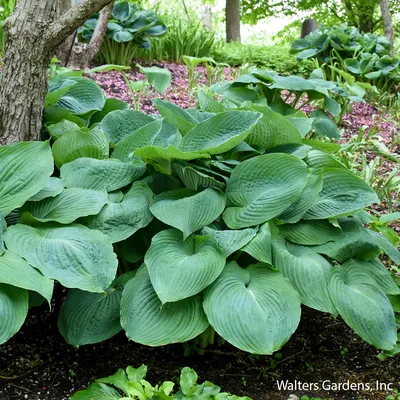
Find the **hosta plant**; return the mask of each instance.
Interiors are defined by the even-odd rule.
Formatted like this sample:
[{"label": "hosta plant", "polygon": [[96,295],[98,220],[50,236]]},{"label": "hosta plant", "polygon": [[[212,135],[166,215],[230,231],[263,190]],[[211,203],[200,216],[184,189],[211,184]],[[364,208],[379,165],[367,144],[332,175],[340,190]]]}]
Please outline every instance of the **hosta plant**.
[{"label": "hosta plant", "polygon": [[195,400],[199,399],[204,400],[252,400],[248,397],[239,397],[225,392],[221,392],[221,388],[211,382],[207,381],[201,384],[197,383],[198,375],[194,370],[188,367],[183,368],[181,371],[178,390],[174,389],[175,383],[170,381],[165,381],[160,385],[152,386],[149,382],[144,379],[147,373],[147,367],[143,365],[138,368],[128,366],[125,371],[120,368],[114,375],[99,379],[85,390],[79,391],[69,398],[72,400],[90,400],[94,399],[111,400],[127,400],[131,399],[148,400],[160,399],[161,400]]},{"label": "hosta plant", "polygon": [[[309,135],[311,130],[319,137],[338,138],[340,134],[337,125],[353,102],[364,102],[363,97],[365,93],[365,89],[358,85],[344,85],[326,80],[323,72],[320,68],[313,71],[309,79],[296,76],[281,76],[274,72],[251,67],[247,72],[234,81],[227,81],[214,84],[211,88],[217,94],[222,96],[222,105],[226,107],[236,107],[251,103],[261,105],[267,105],[275,111],[285,116],[301,133],[302,137]],[[213,110],[222,106],[213,106],[211,101],[207,100],[202,94],[199,100],[200,107],[206,110]],[[301,109],[310,103],[315,108],[308,117]]]},{"label": "hosta plant", "polygon": [[[115,2],[112,12],[112,16],[108,24],[107,31],[97,57],[99,62],[110,64],[130,65],[131,60],[134,58],[136,50],[140,48],[149,50],[151,46],[150,38],[160,38],[167,32],[167,28],[163,21],[151,10],[143,10],[136,4],[124,0]],[[84,42],[89,42],[95,30],[98,19],[98,13],[86,21],[84,25],[79,30],[79,39]]]},{"label": "hosta plant", "polygon": [[302,39],[298,39],[293,42],[291,51],[298,54],[298,60],[314,58],[330,79],[336,81],[340,76],[342,71],[355,77],[357,81],[370,83],[376,86],[383,95],[394,91],[400,79],[399,70],[400,58],[390,56],[390,41],[384,36],[368,33],[361,33],[357,28],[344,26],[323,27]]},{"label": "hosta plant", "polygon": [[73,78],[70,83],[58,82],[50,96],[57,115],[65,108],[67,115],[78,119],[46,122],[50,141],[18,143],[0,147],[0,253],[0,342],[4,343],[19,330],[25,320],[33,293],[50,302],[54,280],[70,289],[60,311],[59,330],[69,344],[79,346],[106,340],[123,329],[129,339],[145,345],[156,346],[185,341],[215,332],[234,346],[250,353],[271,354],[287,342],[299,324],[302,304],[343,319],[365,342],[388,351],[394,348],[397,339],[395,313],[391,302],[398,301],[400,290],[379,258],[384,251],[395,263],[400,263],[400,253],[385,237],[364,227],[359,215],[361,209],[379,201],[373,190],[327,152],[333,145],[304,139],[295,125],[266,105],[247,104],[230,108],[227,103],[209,102],[213,110],[184,109],[162,100],[153,101],[160,114],[152,116],[128,109],[111,110],[105,102],[85,114],[75,115],[82,108],[76,96],[64,97],[55,94],[65,85],[82,85],[81,78]]}]

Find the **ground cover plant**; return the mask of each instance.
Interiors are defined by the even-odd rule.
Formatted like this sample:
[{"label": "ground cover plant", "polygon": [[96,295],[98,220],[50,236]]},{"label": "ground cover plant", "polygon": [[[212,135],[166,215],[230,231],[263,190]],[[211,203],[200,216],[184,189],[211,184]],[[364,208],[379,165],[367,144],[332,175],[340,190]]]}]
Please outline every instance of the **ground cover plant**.
[{"label": "ground cover plant", "polygon": [[[40,298],[50,301],[54,280],[70,290],[59,315],[58,327],[68,343],[78,346],[108,339],[123,329],[128,338],[138,343],[154,346],[187,341],[201,335],[211,340],[215,332],[239,349],[255,354],[271,354],[287,342],[299,324],[302,304],[341,317],[364,341],[389,352],[397,345],[397,330],[392,300],[396,304],[400,289],[378,258],[383,250],[398,264],[399,253],[386,237],[363,227],[360,210],[377,202],[377,196],[370,187],[327,153],[318,141],[303,141],[300,130],[283,116],[265,105],[237,105],[237,101],[213,102],[200,103],[201,109],[186,110],[162,100],[153,102],[161,115],[151,116],[132,110],[109,108],[102,92],[92,81],[66,73],[52,81],[46,103],[46,125],[51,141],[12,144],[1,148],[2,180],[0,208],[3,215],[1,234],[3,277],[1,297],[4,324],[0,335],[3,343],[18,331],[26,318],[29,305],[36,304]],[[262,123],[267,114],[272,124]]]},{"label": "ground cover plant", "polygon": [[137,398],[141,400],[152,399],[172,400],[177,399],[231,400],[252,400],[248,397],[238,397],[225,392],[221,392],[221,388],[211,382],[207,381],[201,384],[197,383],[198,377],[197,373],[193,369],[186,367],[181,370],[179,382],[179,391],[174,390],[175,383],[171,381],[165,381],[161,384],[154,387],[145,379],[147,372],[147,367],[143,365],[138,368],[127,366],[126,371],[119,369],[114,375],[99,379],[85,390],[78,392],[71,397],[71,400],[90,400],[94,398],[115,399],[123,399],[125,400]]}]

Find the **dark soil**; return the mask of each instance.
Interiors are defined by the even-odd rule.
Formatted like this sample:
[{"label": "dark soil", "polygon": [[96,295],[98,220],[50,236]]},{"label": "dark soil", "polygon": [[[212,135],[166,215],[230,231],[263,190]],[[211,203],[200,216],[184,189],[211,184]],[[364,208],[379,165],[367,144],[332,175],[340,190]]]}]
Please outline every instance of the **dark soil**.
[{"label": "dark soil", "polygon": [[[177,380],[181,367],[188,366],[194,368],[198,373],[201,381],[208,380],[237,395],[247,395],[256,400],[273,400],[288,399],[290,394],[346,400],[355,399],[383,400],[391,391],[375,390],[375,382],[395,384],[400,381],[400,357],[389,359],[383,362],[377,358],[378,351],[359,339],[340,319],[334,320],[328,315],[304,308],[300,326],[291,339],[281,350],[278,356],[255,356],[242,352],[227,344],[208,348],[203,356],[194,351],[190,356],[184,356],[183,346],[179,344],[155,348],[143,346],[128,341],[123,333],[103,343],[76,349],[66,344],[53,324],[48,323],[52,318],[44,305],[32,311],[21,331],[7,343],[0,347],[0,374],[4,379],[0,379],[0,400],[18,399],[41,400],[65,400],[78,389],[82,389],[97,378],[113,374],[119,368],[124,368],[129,365],[136,367],[144,363],[149,367],[148,379],[154,384],[164,380]],[[343,383],[348,381],[361,384],[371,383],[372,391],[336,391],[278,390],[277,382],[282,380],[291,382],[318,383],[322,386],[322,382]]]}]

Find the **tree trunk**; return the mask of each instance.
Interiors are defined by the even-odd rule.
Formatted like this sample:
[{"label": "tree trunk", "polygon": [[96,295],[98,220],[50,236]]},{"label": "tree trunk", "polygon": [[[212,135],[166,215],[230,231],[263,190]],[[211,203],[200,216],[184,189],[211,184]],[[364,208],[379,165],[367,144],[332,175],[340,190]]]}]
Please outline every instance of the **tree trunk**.
[{"label": "tree trunk", "polygon": [[382,16],[382,20],[384,28],[384,31],[385,35],[390,42],[391,46],[391,56],[394,57],[394,31],[393,26],[392,17],[389,6],[389,1],[387,0],[380,0],[380,7]]},{"label": "tree trunk", "polygon": [[226,41],[229,42],[234,41],[241,42],[240,27],[240,0],[226,0]]},{"label": "tree trunk", "polygon": [[316,20],[314,19],[305,19],[302,24],[301,31],[301,38],[304,38],[311,33],[317,30],[318,30],[318,24]]},{"label": "tree trunk", "polygon": [[40,140],[40,132],[42,124],[43,107],[48,84],[48,70],[51,60],[56,48],[84,22],[89,16],[98,11],[111,2],[111,0],[85,0],[81,3],[71,8],[55,21],[56,5],[56,0],[18,0],[15,11],[4,23],[4,29],[7,37],[2,78],[0,86],[0,145],[19,141]]},{"label": "tree trunk", "polygon": [[15,11],[6,21],[4,26],[7,36],[0,94],[0,144],[6,144],[12,142],[34,140],[39,138],[39,134],[42,124],[42,112],[47,86],[47,72],[53,54],[46,42],[44,36],[44,31],[49,24],[53,22],[55,11],[54,0],[42,0],[38,2],[33,2],[29,0],[22,0],[17,3]]}]

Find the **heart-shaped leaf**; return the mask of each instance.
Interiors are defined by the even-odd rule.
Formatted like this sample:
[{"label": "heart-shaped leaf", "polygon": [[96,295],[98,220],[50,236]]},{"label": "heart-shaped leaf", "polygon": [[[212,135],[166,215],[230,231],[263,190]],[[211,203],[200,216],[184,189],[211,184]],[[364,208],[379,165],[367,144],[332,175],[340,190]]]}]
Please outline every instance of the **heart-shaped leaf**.
[{"label": "heart-shaped leaf", "polygon": [[183,241],[181,232],[174,229],[169,229],[160,232],[153,237],[151,245],[145,257],[145,262],[153,287],[162,303],[175,302],[196,295],[213,282],[219,275],[222,271],[225,265],[225,257],[214,238],[210,236],[197,236],[192,234]]},{"label": "heart-shaped leaf", "polygon": [[192,233],[206,226],[215,220],[223,211],[225,207],[225,196],[221,191],[211,188],[207,188],[199,193],[186,189],[179,189],[162,193],[154,198],[150,206],[150,210],[155,217],[161,221],[178,229],[183,233],[184,240]]},{"label": "heart-shaped leaf", "polygon": [[62,178],[67,188],[83,188],[97,190],[106,190],[110,192],[126,186],[142,176],[145,171],[146,167],[140,160],[134,160],[130,163],[124,163],[116,159],[99,160],[95,159],[82,157],[63,165],[60,170]]},{"label": "heart-shaped leaf", "polygon": [[152,117],[137,111],[131,110],[117,110],[112,112],[111,112],[104,117],[100,125],[102,129],[106,134],[113,145],[115,145],[124,138],[133,132],[146,125],[154,121]]},{"label": "heart-shaped leaf", "polygon": [[343,168],[338,168],[326,167],[323,173],[323,187],[318,197],[313,205],[302,218],[310,220],[315,219],[323,219],[334,218],[350,214],[354,212],[379,201],[379,200],[373,189],[361,179],[349,171]]},{"label": "heart-shaped leaf", "polygon": [[219,278],[205,291],[204,300],[204,309],[213,328],[226,340],[235,346],[247,352],[258,354],[270,354],[282,347],[294,332],[299,322],[301,313],[299,296],[285,277],[279,272],[270,268],[265,264],[260,263],[252,265],[245,269],[240,268],[235,262],[229,262]]},{"label": "heart-shaped leaf", "polygon": [[66,341],[70,344],[76,347],[87,344],[97,343],[106,340],[110,338],[122,330],[120,323],[120,303],[124,286],[119,278],[103,293],[91,293],[77,289],[73,289],[69,291],[66,299],[62,306],[59,316],[58,325],[61,333]]},{"label": "heart-shaped leaf", "polygon": [[153,346],[159,346],[172,343],[187,341],[197,336],[205,330],[209,324],[202,308],[201,299],[199,295],[176,302],[170,303],[162,304],[153,288],[146,268],[142,267],[137,273],[126,285],[122,296],[121,305],[121,324],[125,331],[129,339],[142,344]]},{"label": "heart-shaped leaf", "polygon": [[53,224],[32,227],[27,225],[18,224],[8,228],[5,235],[5,242],[8,249],[17,254],[39,269],[46,277],[57,280],[66,287],[80,289],[93,292],[102,292],[108,288],[115,276],[117,268],[117,259],[109,239],[102,233],[77,224],[72,224],[68,226],[64,226]]},{"label": "heart-shaped leaf", "polygon": [[307,182],[309,174],[306,164],[295,156],[277,153],[279,154],[268,154],[255,157],[242,163],[233,170],[226,192],[228,206],[223,215],[224,221],[231,229],[235,229],[252,226],[268,221],[277,216],[299,197]]},{"label": "heart-shaped leaf", "polygon": [[47,222],[54,221],[64,224],[68,224],[76,220],[81,217],[98,214],[107,202],[107,192],[89,189],[74,188],[64,189],[57,197],[47,198],[38,202],[27,202],[21,209],[21,213],[27,212],[36,220],[42,222]]},{"label": "heart-shaped leaf", "polygon": [[306,247],[296,246],[287,247],[284,239],[275,236],[273,240],[273,265],[283,273],[291,282],[293,286],[300,295],[303,304],[323,312],[328,312],[337,316],[337,311],[333,304],[329,294],[328,287],[329,279],[332,266],[325,258],[318,254],[314,253]]},{"label": "heart-shaped leaf", "polygon": [[390,350],[395,346],[397,339],[397,332],[394,312],[389,300],[383,291],[376,283],[368,271],[356,263],[350,262],[341,266],[337,266],[332,270],[330,279],[329,288],[330,296],[335,306],[344,320],[362,339],[378,348],[386,350]]},{"label": "heart-shaped leaf", "polygon": [[219,114],[205,121],[198,124],[184,136],[179,147],[183,152],[193,152],[211,154],[216,154],[223,153],[230,150],[245,140],[260,118],[262,114],[248,111],[228,111]]}]

